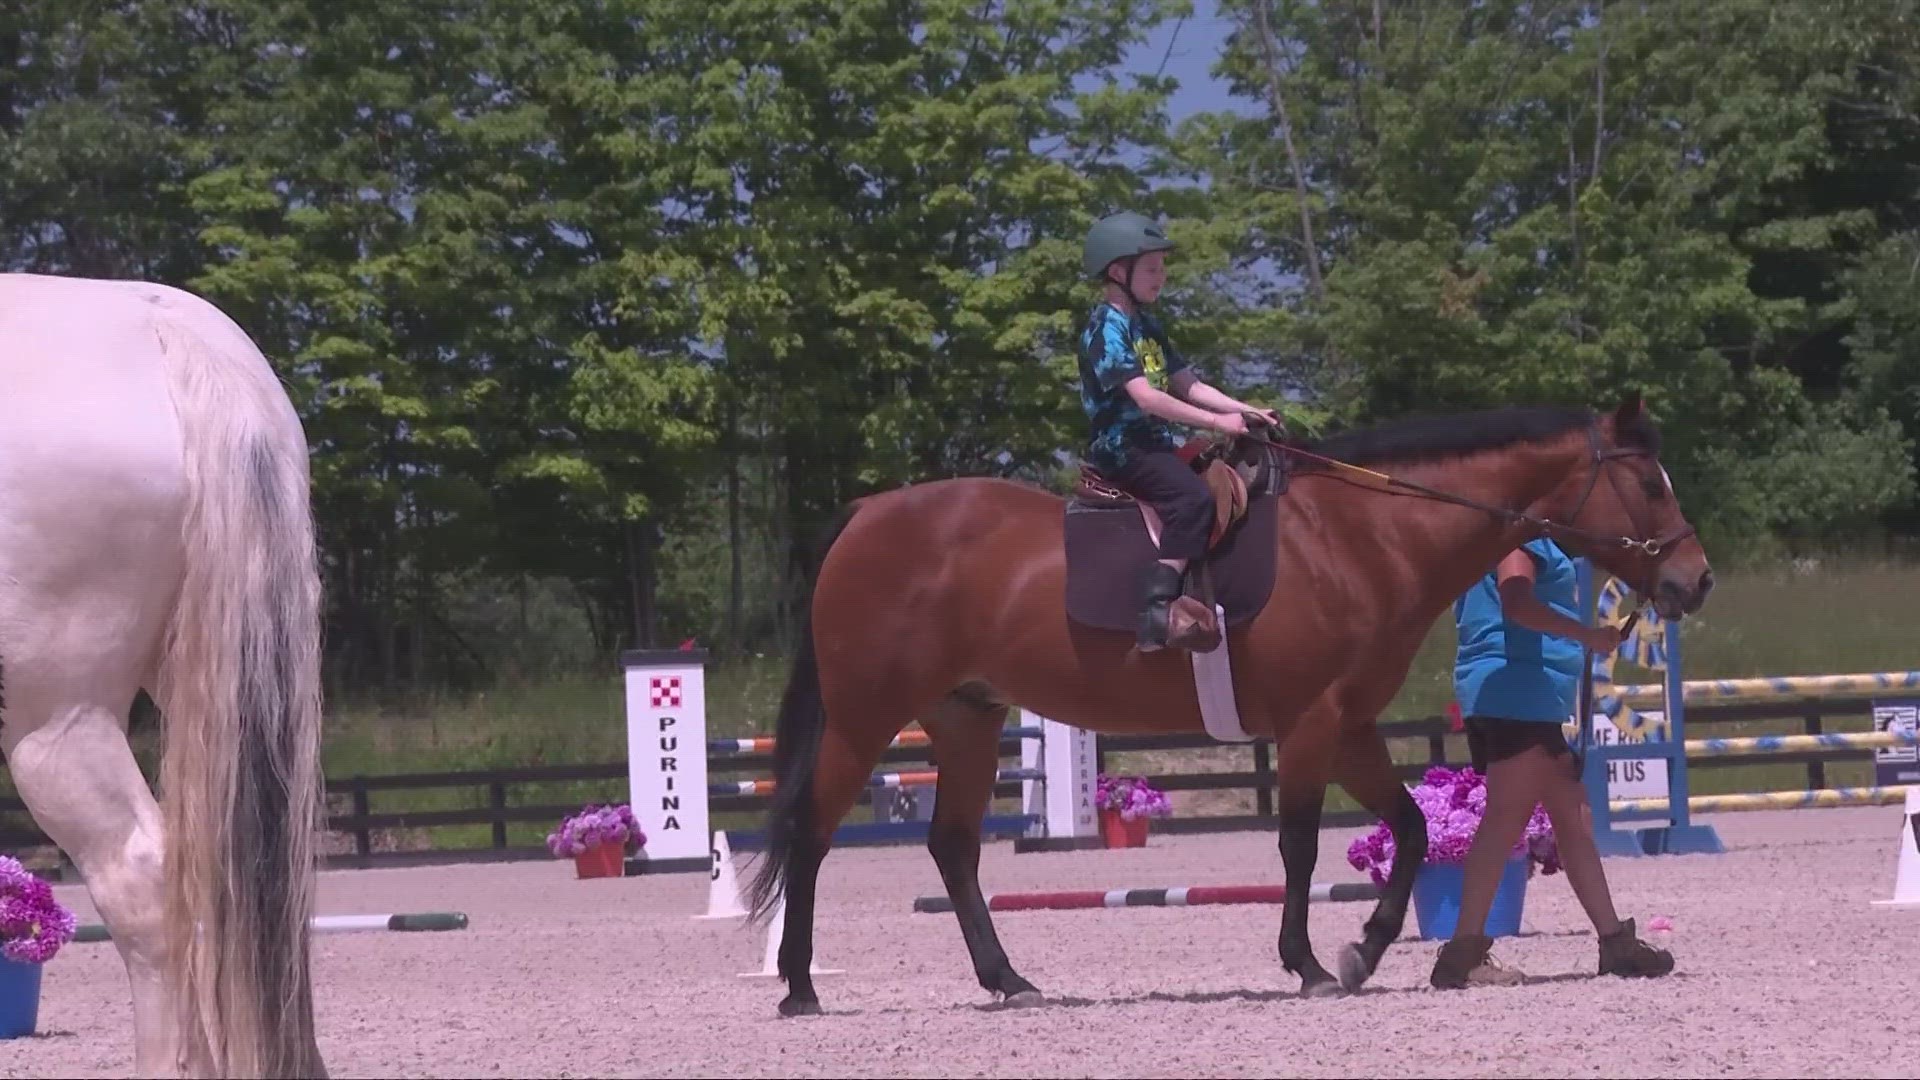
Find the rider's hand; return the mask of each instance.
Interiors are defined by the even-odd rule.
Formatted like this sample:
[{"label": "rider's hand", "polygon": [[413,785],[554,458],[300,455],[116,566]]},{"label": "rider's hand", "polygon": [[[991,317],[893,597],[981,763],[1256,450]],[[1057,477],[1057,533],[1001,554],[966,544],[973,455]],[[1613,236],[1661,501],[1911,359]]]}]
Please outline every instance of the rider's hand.
[{"label": "rider's hand", "polygon": [[1286,431],[1285,424],[1275,409],[1252,409],[1253,414],[1259,417],[1269,426],[1275,429],[1283,435]]},{"label": "rider's hand", "polygon": [[1216,413],[1215,418],[1215,427],[1224,434],[1236,436],[1248,434],[1248,427],[1245,417],[1236,411],[1231,413]]}]

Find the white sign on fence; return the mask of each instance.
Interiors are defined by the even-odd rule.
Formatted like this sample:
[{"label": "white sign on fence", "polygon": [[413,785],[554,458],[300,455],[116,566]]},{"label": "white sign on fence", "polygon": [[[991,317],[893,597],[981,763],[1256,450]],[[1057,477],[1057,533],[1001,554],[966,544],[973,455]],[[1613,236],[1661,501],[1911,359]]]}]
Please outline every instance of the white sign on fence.
[{"label": "white sign on fence", "polygon": [[645,854],[650,861],[711,860],[712,843],[708,825],[706,719],[704,685],[704,653],[637,651],[624,655],[627,708],[631,808],[646,837]]},{"label": "white sign on fence", "polygon": [[1028,836],[1061,841],[1099,837],[1099,824],[1094,804],[1098,774],[1098,756],[1095,732],[1078,727],[1062,724],[1023,709],[1019,713],[1021,725],[1041,727],[1043,738],[1022,741],[1022,767],[1043,770],[1044,779],[1022,781],[1024,813],[1040,816],[1043,820],[1030,829]]},{"label": "white sign on fence", "polygon": [[[1874,754],[1876,770],[1875,785],[1880,786],[1896,786],[1920,783],[1920,747],[1909,745],[1876,748]],[[1876,699],[1873,704],[1873,727],[1875,732],[1913,735],[1920,727],[1920,698]]]},{"label": "white sign on fence", "polygon": [[[1668,760],[1662,758],[1636,758],[1606,761],[1609,798],[1613,800],[1632,799],[1663,799],[1669,796]],[[1594,713],[1592,735],[1595,744],[1601,746],[1617,745],[1623,741],[1617,728],[1605,714]],[[1671,824],[1670,819],[1649,819],[1618,823],[1620,827],[1635,828],[1656,827]],[[1658,724],[1664,719],[1663,712],[1642,710],[1649,723]]]},{"label": "white sign on fence", "polygon": [[[1662,758],[1607,760],[1609,792],[1612,799],[1665,798],[1668,793],[1668,762]],[[1622,742],[1618,729],[1608,717],[1597,713],[1594,718],[1593,737],[1596,744],[1610,746]],[[1642,712],[1650,721],[1657,722],[1663,718],[1659,711]]]}]

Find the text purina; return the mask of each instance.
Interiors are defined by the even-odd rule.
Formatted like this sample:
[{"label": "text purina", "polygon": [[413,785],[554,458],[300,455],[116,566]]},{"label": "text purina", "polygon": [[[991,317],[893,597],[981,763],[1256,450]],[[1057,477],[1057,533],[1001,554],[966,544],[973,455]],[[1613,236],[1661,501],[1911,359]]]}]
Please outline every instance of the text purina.
[{"label": "text purina", "polygon": [[658,719],[660,762],[660,770],[663,780],[663,793],[661,797],[661,807],[664,817],[661,827],[663,831],[678,831],[681,827],[675,814],[680,808],[680,798],[675,792],[675,774],[678,770],[676,757],[670,755],[677,751],[678,738],[668,730],[678,723],[677,717],[662,714]]}]

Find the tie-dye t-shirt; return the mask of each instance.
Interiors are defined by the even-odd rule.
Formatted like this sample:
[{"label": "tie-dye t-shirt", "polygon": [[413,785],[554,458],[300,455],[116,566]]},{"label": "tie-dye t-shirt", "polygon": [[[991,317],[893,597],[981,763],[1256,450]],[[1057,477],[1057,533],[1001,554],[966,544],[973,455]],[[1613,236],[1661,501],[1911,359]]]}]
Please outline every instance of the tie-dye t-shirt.
[{"label": "tie-dye t-shirt", "polygon": [[1134,449],[1174,449],[1179,445],[1170,422],[1141,409],[1123,387],[1134,377],[1145,376],[1154,387],[1168,393],[1172,377],[1189,365],[1170,345],[1162,328],[1149,316],[1138,313],[1130,317],[1104,301],[1094,309],[1082,331],[1078,349],[1081,400],[1090,425],[1089,461],[1099,470],[1110,473],[1121,470]]}]

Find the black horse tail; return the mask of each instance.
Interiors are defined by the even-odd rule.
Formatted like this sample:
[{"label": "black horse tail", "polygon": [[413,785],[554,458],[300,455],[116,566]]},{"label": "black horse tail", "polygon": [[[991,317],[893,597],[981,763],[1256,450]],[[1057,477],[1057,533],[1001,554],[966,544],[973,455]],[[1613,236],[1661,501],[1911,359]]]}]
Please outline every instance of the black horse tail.
[{"label": "black horse tail", "polygon": [[[821,739],[827,719],[822,696],[813,629],[811,582],[802,605],[801,636],[777,720],[772,766],[776,786],[768,812],[765,851],[748,887],[749,925],[761,924],[782,896],[796,851],[796,839],[809,843],[813,827],[814,777]],[[856,500],[837,513],[818,546],[813,570],[815,578],[820,564],[856,515],[861,501]]]}]

